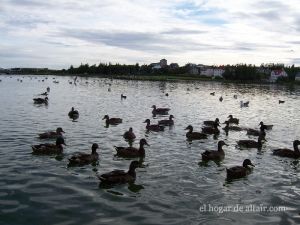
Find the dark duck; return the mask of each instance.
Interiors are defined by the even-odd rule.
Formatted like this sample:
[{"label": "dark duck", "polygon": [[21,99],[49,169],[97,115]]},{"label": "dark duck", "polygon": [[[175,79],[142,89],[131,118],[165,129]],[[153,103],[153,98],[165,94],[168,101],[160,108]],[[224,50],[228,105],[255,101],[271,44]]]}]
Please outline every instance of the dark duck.
[{"label": "dark duck", "polygon": [[73,166],[77,165],[80,166],[92,163],[98,161],[99,157],[98,152],[97,154],[97,149],[99,148],[98,144],[94,143],[91,148],[92,150],[91,154],[83,153],[77,153],[67,160],[69,160],[69,166]]},{"label": "dark duck", "polygon": [[146,128],[148,131],[153,131],[155,132],[164,131],[164,127],[157,124],[150,124],[150,119],[147,119],[143,122],[146,123],[147,123]]},{"label": "dark duck", "polygon": [[157,108],[155,104],[154,106],[153,104],[152,109],[153,107],[152,114],[157,115],[155,114],[159,115],[163,115],[168,114],[168,113],[170,109],[168,108]]},{"label": "dark duck", "polygon": [[128,131],[127,131],[123,134],[123,138],[127,140],[133,140],[137,137],[136,136],[133,132],[133,128],[131,126]]},{"label": "dark duck", "polygon": [[132,161],[129,167],[129,169],[126,173],[124,170],[115,170],[107,173],[101,174],[103,175],[98,175],[98,179],[99,178],[101,182],[108,184],[118,184],[134,182],[136,178],[136,174],[135,170],[139,167],[139,162],[137,161]]},{"label": "dark duck", "polygon": [[262,140],[265,139],[261,136],[259,136],[258,139],[258,141],[250,140],[241,140],[237,141],[238,146],[248,148],[256,148],[260,149],[262,146]]},{"label": "dark duck", "polygon": [[75,107],[72,107],[70,112],[68,114],[69,117],[73,119],[75,119],[79,117],[79,112],[78,111],[73,108]]},{"label": "dark duck", "polygon": [[223,128],[225,131],[225,132],[232,131],[241,131],[244,130],[240,127],[236,126],[230,126],[230,123],[227,121],[225,121],[226,126]]},{"label": "dark duck", "polygon": [[217,123],[216,123],[212,126],[214,127],[209,126],[205,127],[202,128],[202,132],[206,134],[219,134],[220,132],[218,128],[219,124]]},{"label": "dark duck", "polygon": [[265,131],[267,128],[262,122],[258,125],[260,125],[260,129],[259,130],[251,129],[252,128],[247,129],[247,135],[257,136],[261,136],[265,137],[266,134]]},{"label": "dark duck", "polygon": [[117,125],[121,123],[122,123],[122,119],[120,118],[111,118],[107,115],[105,115],[102,120],[105,120],[107,126],[108,125]]},{"label": "dark duck", "polygon": [[133,157],[144,157],[145,155],[145,151],[144,147],[145,145],[149,146],[149,145],[145,139],[141,139],[140,141],[139,148],[131,147],[120,147],[114,146],[117,152],[117,156],[126,157],[130,158]]},{"label": "dark duck", "polygon": [[36,104],[46,104],[47,106],[48,102],[48,97],[44,97],[46,98],[34,98],[33,100],[35,105]]},{"label": "dark duck", "polygon": [[194,126],[190,125],[184,129],[189,131],[186,133],[186,137],[190,140],[196,140],[203,139],[207,139],[207,134],[202,133],[198,132],[193,132],[193,127]]},{"label": "dark duck", "polygon": [[201,154],[202,156],[202,160],[205,161],[213,160],[220,161],[224,159],[225,155],[225,153],[222,147],[225,145],[228,146],[224,141],[219,141],[218,144],[218,150],[216,151],[207,150],[203,153]]},{"label": "dark duck", "polygon": [[33,145],[32,148],[34,154],[42,154],[46,155],[51,154],[59,154],[63,152],[63,146],[61,145],[66,145],[64,140],[63,137],[58,137],[55,144],[49,144],[49,143],[37,145]]},{"label": "dark duck", "polygon": [[219,123],[217,124],[221,123],[219,122],[219,118],[217,118],[213,121],[214,120],[208,120],[203,122],[204,125],[207,126],[214,126],[215,123]]},{"label": "dark duck", "polygon": [[227,178],[228,180],[237,179],[247,176],[251,171],[251,167],[255,167],[249,159],[245,159],[242,166],[236,166],[226,169],[227,174]]},{"label": "dark duck", "polygon": [[237,124],[239,124],[239,119],[235,118],[231,115],[229,115],[228,118],[228,120],[226,120],[230,123]]},{"label": "dark duck", "polygon": [[295,158],[299,158],[300,156],[300,152],[298,146],[300,143],[300,141],[299,140],[295,140],[293,143],[293,146],[294,150],[284,148],[282,149],[277,149],[273,150],[273,154],[281,157]]},{"label": "dark duck", "polygon": [[158,121],[158,123],[159,125],[170,126],[174,125],[174,121],[173,120],[174,116],[172,115],[170,115],[168,120],[162,120]]},{"label": "dark duck", "polygon": [[59,127],[55,130],[57,131],[51,131],[39,134],[39,138],[42,139],[58,138],[58,137],[62,136],[62,133],[65,133],[61,127]]}]

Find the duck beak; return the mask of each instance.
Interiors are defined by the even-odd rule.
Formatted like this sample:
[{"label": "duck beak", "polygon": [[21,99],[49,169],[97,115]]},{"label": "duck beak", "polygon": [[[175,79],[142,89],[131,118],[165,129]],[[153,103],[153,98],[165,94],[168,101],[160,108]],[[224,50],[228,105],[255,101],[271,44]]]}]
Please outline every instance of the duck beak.
[{"label": "duck beak", "polygon": [[189,127],[187,127],[183,130],[189,130]]},{"label": "duck beak", "polygon": [[147,123],[146,119],[143,123]]},{"label": "duck beak", "polygon": [[251,163],[250,165],[254,167],[256,166]]},{"label": "duck beak", "polygon": [[228,144],[224,143],[225,146],[230,146]]},{"label": "duck beak", "polygon": [[148,146],[151,146],[146,142],[145,144]]}]

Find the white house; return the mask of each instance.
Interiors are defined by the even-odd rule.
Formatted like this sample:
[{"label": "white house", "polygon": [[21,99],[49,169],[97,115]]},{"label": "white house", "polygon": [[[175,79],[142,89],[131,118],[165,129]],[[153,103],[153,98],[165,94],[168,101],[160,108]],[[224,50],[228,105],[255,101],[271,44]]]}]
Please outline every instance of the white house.
[{"label": "white house", "polygon": [[218,77],[222,77],[223,79],[223,74],[225,71],[226,70],[222,67],[217,67],[219,68],[214,68],[213,75],[214,78]]},{"label": "white house", "polygon": [[225,71],[223,67],[205,67],[201,69],[201,73],[200,74],[204,76],[211,77],[224,77],[222,76]]},{"label": "white house", "polygon": [[275,70],[272,70],[271,72],[270,81],[273,82],[278,81],[276,80],[280,77],[288,77],[287,73],[283,70],[285,69],[279,69]]}]

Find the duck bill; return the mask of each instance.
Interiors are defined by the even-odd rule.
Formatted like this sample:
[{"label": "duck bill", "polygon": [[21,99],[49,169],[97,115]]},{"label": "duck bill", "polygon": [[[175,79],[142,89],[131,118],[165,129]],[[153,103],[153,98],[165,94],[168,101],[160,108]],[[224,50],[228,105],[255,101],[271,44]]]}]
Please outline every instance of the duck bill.
[{"label": "duck bill", "polygon": [[253,167],[254,167],[256,166],[251,163],[250,165]]},{"label": "duck bill", "polygon": [[189,127],[187,127],[183,130],[189,130]]}]

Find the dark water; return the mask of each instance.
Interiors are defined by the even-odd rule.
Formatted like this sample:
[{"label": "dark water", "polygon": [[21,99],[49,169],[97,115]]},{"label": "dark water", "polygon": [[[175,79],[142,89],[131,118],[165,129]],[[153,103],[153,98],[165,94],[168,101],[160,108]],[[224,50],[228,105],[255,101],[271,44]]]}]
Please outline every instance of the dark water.
[{"label": "dark water", "polygon": [[[181,83],[147,82],[80,78],[77,86],[68,83],[69,77],[55,77],[60,83],[54,84],[51,75],[43,82],[44,77],[14,77],[0,76],[0,129],[1,133],[0,140],[0,224],[10,225],[25,224],[57,224],[61,225],[78,224],[242,224],[299,224],[300,220],[300,170],[299,161],[275,157],[271,153],[271,149],[279,147],[292,147],[292,140],[300,138],[300,87],[241,85],[193,82]],[[252,138],[247,136],[245,132],[231,132],[227,137],[222,131],[217,140],[211,137],[204,141],[186,142],[184,127],[192,123],[195,130],[200,130],[203,120],[218,118],[223,122],[230,113],[239,118],[241,126],[256,128],[261,119],[267,124],[274,124],[273,130],[267,132],[267,139],[261,151],[255,149],[241,150],[236,147],[236,140]],[[121,135],[131,126],[139,139],[145,137],[151,146],[146,148],[146,156],[143,168],[137,168],[137,178],[134,185],[122,185],[107,189],[99,188],[99,182],[96,175],[115,169],[127,169],[131,160],[114,157],[114,145],[127,146]],[[31,154],[31,145],[44,142],[37,138],[37,133],[54,129],[59,126],[64,127],[67,146],[64,150],[64,156],[59,158],[52,156],[36,156]],[[143,121],[149,117],[154,123],[162,117],[152,118],[150,107],[154,104],[160,107],[171,107],[170,113],[175,116],[175,126],[160,133],[146,133]],[[100,145],[100,160],[98,165],[71,168],[67,167],[68,157],[79,150],[89,152],[94,141]],[[248,177],[230,183],[226,182],[226,167],[240,165],[245,158],[249,158],[256,166]],[[219,166],[212,162],[205,165],[201,164],[201,153],[206,150],[215,149],[218,140],[224,140],[229,146],[225,146],[225,159]],[[286,207],[278,212],[268,212],[261,210],[249,212],[217,212],[216,208],[212,211],[210,207],[234,207],[238,205],[242,207],[250,206],[257,207],[263,206],[268,207]],[[49,106],[37,106],[33,104],[32,98],[50,86]],[[123,118],[123,124],[106,128],[101,118],[106,114]],[[77,122],[73,122],[66,116],[72,106],[79,110],[80,116]],[[250,107],[240,108],[239,100],[250,100]],[[129,97],[121,102],[121,92]],[[285,100],[285,104],[278,104],[278,99]],[[211,91],[216,91],[216,96],[209,95]],[[224,102],[217,100],[222,94]],[[238,95],[238,99],[233,98],[234,93]],[[108,83],[112,84],[110,93]],[[170,93],[167,98],[163,92]]]}]

